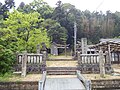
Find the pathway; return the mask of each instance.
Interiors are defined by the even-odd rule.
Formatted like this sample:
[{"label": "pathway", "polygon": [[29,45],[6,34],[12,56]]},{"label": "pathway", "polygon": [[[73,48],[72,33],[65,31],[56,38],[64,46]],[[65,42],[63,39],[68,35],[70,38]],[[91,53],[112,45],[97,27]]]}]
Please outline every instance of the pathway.
[{"label": "pathway", "polygon": [[72,77],[70,78],[47,78],[46,81],[45,86],[45,90],[85,90],[85,88],[78,78],[76,77]]}]

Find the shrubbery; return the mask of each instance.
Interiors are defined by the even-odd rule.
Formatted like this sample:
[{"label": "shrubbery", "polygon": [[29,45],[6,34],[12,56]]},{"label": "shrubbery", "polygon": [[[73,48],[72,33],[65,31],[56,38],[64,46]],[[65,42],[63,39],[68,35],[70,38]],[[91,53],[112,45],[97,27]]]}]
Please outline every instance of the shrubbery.
[{"label": "shrubbery", "polygon": [[6,49],[4,46],[0,45],[0,74],[5,74],[6,72],[10,72],[10,71],[15,60],[15,55],[10,49]]}]

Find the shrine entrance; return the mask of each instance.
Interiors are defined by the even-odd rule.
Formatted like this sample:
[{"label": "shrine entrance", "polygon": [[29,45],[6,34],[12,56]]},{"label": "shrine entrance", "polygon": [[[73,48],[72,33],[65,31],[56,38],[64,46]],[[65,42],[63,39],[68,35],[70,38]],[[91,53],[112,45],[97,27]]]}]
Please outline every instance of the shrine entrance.
[{"label": "shrine entrance", "polygon": [[67,55],[67,50],[69,47],[69,43],[68,45],[56,44],[54,41],[51,46],[51,54],[54,55],[59,55],[59,54],[64,52],[65,54],[66,57]]}]

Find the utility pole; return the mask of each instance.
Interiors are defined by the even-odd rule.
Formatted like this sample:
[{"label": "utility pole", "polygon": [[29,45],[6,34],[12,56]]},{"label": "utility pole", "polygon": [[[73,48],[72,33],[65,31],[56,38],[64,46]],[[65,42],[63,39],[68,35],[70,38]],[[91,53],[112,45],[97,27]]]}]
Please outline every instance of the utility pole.
[{"label": "utility pole", "polygon": [[76,36],[77,32],[76,22],[74,22],[74,54],[76,58],[76,40],[77,34]]}]

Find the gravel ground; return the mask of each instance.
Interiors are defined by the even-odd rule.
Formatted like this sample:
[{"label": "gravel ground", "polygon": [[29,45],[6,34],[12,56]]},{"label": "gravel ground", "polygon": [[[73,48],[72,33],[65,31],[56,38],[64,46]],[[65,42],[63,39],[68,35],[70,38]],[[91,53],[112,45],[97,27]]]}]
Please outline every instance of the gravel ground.
[{"label": "gravel ground", "polygon": [[83,75],[86,79],[93,80],[108,79],[120,79],[120,76],[107,75],[106,74],[104,78],[102,78],[101,79],[100,74],[83,74]]},{"label": "gravel ground", "polygon": [[48,61],[46,62],[47,66],[48,67],[76,67],[77,63],[77,61]]},{"label": "gravel ground", "polygon": [[27,76],[25,77],[21,77],[20,75],[16,75],[10,78],[9,77],[9,81],[39,81],[42,75],[43,74],[27,74]]},{"label": "gravel ground", "polygon": [[72,59],[72,56],[51,56],[48,58],[53,59]]}]

